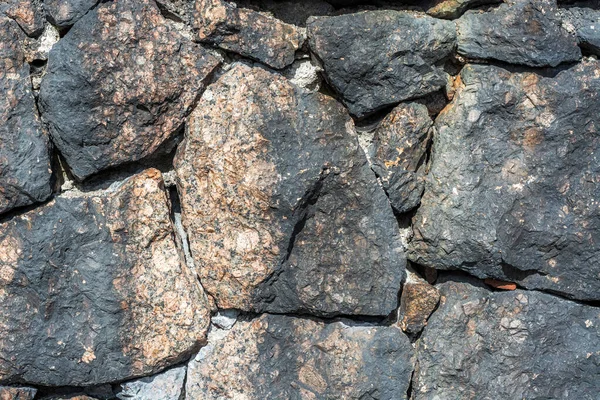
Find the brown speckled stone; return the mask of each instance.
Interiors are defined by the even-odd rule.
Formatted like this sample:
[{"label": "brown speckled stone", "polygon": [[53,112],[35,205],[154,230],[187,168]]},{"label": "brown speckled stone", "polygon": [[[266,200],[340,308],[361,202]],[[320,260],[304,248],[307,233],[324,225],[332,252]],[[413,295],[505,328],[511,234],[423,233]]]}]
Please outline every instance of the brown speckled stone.
[{"label": "brown speckled stone", "polygon": [[23,31],[29,36],[35,37],[40,35],[44,29],[45,15],[42,6],[42,0],[0,0],[0,14],[3,12],[8,17],[16,21]]},{"label": "brown speckled stone", "polygon": [[150,169],[129,179],[115,189],[91,193],[67,192],[42,207],[13,218],[0,226],[0,383],[24,383],[55,386],[83,386],[128,379],[157,372],[190,356],[205,340],[210,317],[206,299],[194,275],[182,261],[183,257],[177,246],[170,217],[170,206],[159,171]]},{"label": "brown speckled stone", "polygon": [[250,321],[240,321],[221,339],[201,350],[197,357],[189,364],[186,391],[187,399],[221,399],[225,398],[253,400],[274,399],[369,399],[374,393],[378,399],[405,399],[413,366],[413,349],[407,337],[396,327],[347,325],[343,322],[325,323],[311,320],[278,315],[265,315]]},{"label": "brown speckled stone", "polygon": [[439,301],[440,295],[438,290],[433,286],[423,280],[413,282],[408,282],[402,286],[401,305],[399,311],[399,317],[398,324],[402,330],[412,335],[418,334],[427,324],[427,320],[437,306]]},{"label": "brown speckled stone", "polygon": [[199,41],[215,45],[222,48],[262,62],[274,68],[281,69],[292,63],[295,57],[295,53],[303,44],[306,39],[305,30],[256,11],[237,7],[229,2],[220,0],[197,0],[193,24]]},{"label": "brown speckled stone", "polygon": [[182,205],[182,217],[189,236],[192,254],[204,287],[215,299],[219,307],[272,312],[305,312],[328,316],[342,314],[386,315],[395,309],[405,264],[397,224],[388,201],[358,144],[351,120],[342,107],[332,98],[298,88],[282,77],[262,69],[237,64],[206,91],[189,119],[187,137],[178,150],[175,162]]},{"label": "brown speckled stone", "polygon": [[194,44],[175,28],[170,21],[165,20],[153,0],[134,0],[103,3],[86,15],[51,49],[46,75],[41,83],[40,106],[44,120],[48,123],[53,140],[76,177],[82,179],[104,169],[140,159],[154,153],[182,125],[194,102],[204,88],[204,80],[219,63],[216,57],[200,46]]},{"label": "brown speckled stone", "polygon": [[33,400],[37,392],[37,390],[33,388],[21,387],[12,387],[0,386],[0,400]]}]

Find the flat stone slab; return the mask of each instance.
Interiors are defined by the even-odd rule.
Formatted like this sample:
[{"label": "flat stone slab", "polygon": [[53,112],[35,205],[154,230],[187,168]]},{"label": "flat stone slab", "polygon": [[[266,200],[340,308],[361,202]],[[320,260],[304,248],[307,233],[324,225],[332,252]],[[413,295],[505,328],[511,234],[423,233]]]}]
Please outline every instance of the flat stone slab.
[{"label": "flat stone slab", "polygon": [[170,206],[160,173],[152,168],[129,179],[116,188],[89,194],[67,192],[41,207],[11,219],[0,226],[0,384],[15,383],[49,386],[84,386],[124,380],[154,373],[188,358],[205,342],[210,316],[207,300],[194,274],[185,265],[176,242],[169,214]]},{"label": "flat stone slab", "polygon": [[436,120],[437,135],[434,141],[431,167],[421,205],[413,221],[414,238],[409,246],[408,257],[416,263],[440,269],[461,269],[481,278],[493,278],[516,283],[526,288],[547,290],[582,300],[600,300],[600,188],[598,184],[600,140],[598,133],[600,125],[600,62],[589,60],[551,77],[542,77],[533,73],[511,73],[498,67],[467,65],[460,75],[462,83],[453,101]]}]

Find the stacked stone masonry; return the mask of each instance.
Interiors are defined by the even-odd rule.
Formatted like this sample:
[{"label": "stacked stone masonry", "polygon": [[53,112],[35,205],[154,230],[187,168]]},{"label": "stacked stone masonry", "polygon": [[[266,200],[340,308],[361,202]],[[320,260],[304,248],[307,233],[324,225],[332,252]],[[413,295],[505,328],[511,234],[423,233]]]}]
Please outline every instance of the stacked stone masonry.
[{"label": "stacked stone masonry", "polygon": [[0,400],[406,399],[411,400],[480,399],[600,399],[600,6],[593,0],[106,0],[0,0]]}]

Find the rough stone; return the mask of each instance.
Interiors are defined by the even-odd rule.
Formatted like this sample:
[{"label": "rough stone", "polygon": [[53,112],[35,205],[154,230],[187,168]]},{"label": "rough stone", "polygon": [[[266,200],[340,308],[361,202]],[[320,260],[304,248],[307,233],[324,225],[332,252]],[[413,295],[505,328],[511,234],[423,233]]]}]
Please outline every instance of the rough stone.
[{"label": "rough stone", "polygon": [[298,88],[281,76],[262,69],[237,64],[206,91],[189,119],[186,139],[178,149],[175,161],[182,206],[182,217],[189,236],[192,255],[204,288],[213,296],[221,309],[233,308],[261,312],[305,312],[326,316],[343,314],[386,315],[396,308],[405,264],[397,224],[384,192],[377,182],[360,147],[350,119],[341,106],[330,97]]},{"label": "rough stone", "polygon": [[153,153],[182,125],[196,98],[204,87],[204,80],[218,64],[218,60],[206,50],[192,43],[174,28],[171,23],[163,18],[153,0],[134,0],[103,3],[80,19],[63,38],[51,50],[46,75],[43,80],[40,93],[40,105],[44,120],[48,125],[53,140],[76,178],[83,179],[101,170],[128,162],[139,160]]},{"label": "rough stone", "polygon": [[562,63],[578,61],[582,56],[575,37],[563,28],[560,20],[557,15],[556,0],[508,0],[503,4],[487,12],[469,11],[457,21],[458,39],[458,53],[470,59],[496,60],[513,64],[520,64],[533,67],[556,66]]},{"label": "rough stone", "polygon": [[477,6],[501,3],[503,0],[438,0],[435,5],[428,9],[427,13],[432,16],[437,18],[454,19],[460,17],[463,13],[469,9]]},{"label": "rough stone", "polygon": [[334,7],[327,2],[320,0],[305,0],[301,2],[290,0],[237,0],[236,4],[240,7],[252,9],[270,14],[274,17],[285,22],[298,26],[305,27],[307,19],[311,16],[320,16],[334,14]]},{"label": "rough stone", "polygon": [[38,390],[34,388],[22,387],[14,387],[0,386],[0,400],[33,400]]},{"label": "rough stone", "polygon": [[398,314],[398,326],[405,332],[410,335],[416,335],[421,332],[427,324],[427,320],[434,311],[439,303],[440,295],[438,289],[428,283],[422,279],[408,281],[403,285],[401,297],[401,303]]},{"label": "rough stone", "polygon": [[174,368],[154,376],[144,378],[134,381],[124,383],[120,384],[121,390],[117,395],[117,398],[123,400],[182,400],[184,393],[184,387],[187,367],[183,366]]},{"label": "rough stone", "polygon": [[456,30],[453,22],[435,19],[425,15],[393,11],[369,11],[330,17],[315,17],[308,20],[309,43],[311,50],[323,64],[326,78],[334,90],[338,92],[351,114],[360,117],[401,101],[421,97],[444,88],[447,82],[447,75],[439,64],[451,55],[456,39]]},{"label": "rough stone", "polygon": [[430,319],[417,347],[418,364],[413,383],[414,400],[429,399],[571,399],[594,400],[600,392],[600,318],[597,308],[568,301],[543,293],[518,290],[510,292],[493,292],[464,283],[449,282],[438,286],[442,295],[440,306]]},{"label": "rough stone", "polygon": [[405,399],[413,366],[413,349],[407,337],[396,327],[366,326],[349,326],[340,321],[327,324],[316,321],[277,315],[264,315],[257,319],[245,322],[239,321],[229,333],[199,360],[189,364],[186,391],[187,399],[215,399],[230,398],[254,400],[263,399],[320,399],[324,398],[355,399],[377,398],[384,399]]},{"label": "rough stone", "polygon": [[44,28],[45,15],[43,11],[41,0],[0,0],[0,16],[3,12],[8,17],[14,20],[28,36],[37,37],[43,32]]},{"label": "rough stone", "polygon": [[394,209],[400,214],[411,210],[418,206],[424,189],[424,180],[426,173],[427,151],[433,136],[433,122],[429,116],[427,107],[421,104],[413,103],[403,103],[396,107],[391,113],[386,116],[375,132],[371,160],[373,169],[380,179]]},{"label": "rough stone", "polygon": [[600,10],[596,10],[588,8],[573,7],[566,9],[561,9],[560,11],[563,22],[567,24],[567,29],[571,30],[576,34],[580,47],[596,55],[600,55]]},{"label": "rough stone", "polygon": [[249,9],[239,8],[234,4],[221,0],[197,0],[193,25],[199,41],[217,46],[221,48],[264,63],[276,69],[281,69],[291,64],[295,58],[295,52],[301,48],[306,39],[305,30],[258,12]]},{"label": "rough stone", "polygon": [[150,169],[129,179],[116,188],[87,194],[69,193],[56,198],[44,206],[12,218],[0,226],[0,383],[17,383],[50,386],[85,386],[129,379],[158,372],[187,358],[205,342],[210,316],[206,298],[194,274],[185,266],[175,240],[172,223],[169,218],[170,206],[159,171]]},{"label": "rough stone", "polygon": [[31,88],[31,81],[29,77],[30,67],[26,62],[23,47],[25,36],[16,23],[0,14],[0,214],[19,206],[23,206],[46,200],[51,194],[51,178],[49,141],[47,136],[43,131],[37,112]]},{"label": "rough stone", "polygon": [[433,147],[432,163],[421,205],[413,221],[414,236],[408,252],[409,259],[419,264],[442,269],[461,269],[481,278],[493,278],[518,283],[521,287],[548,290],[583,300],[600,300],[600,187],[597,182],[600,175],[599,150],[600,62],[589,60],[561,72],[554,77],[543,77],[534,73],[512,73],[494,66],[466,66],[461,73],[462,86],[451,104],[436,120],[437,134]]},{"label": "rough stone", "polygon": [[44,9],[49,20],[53,25],[60,29],[68,28],[76,23],[80,19],[100,1],[98,0],[44,0]]}]

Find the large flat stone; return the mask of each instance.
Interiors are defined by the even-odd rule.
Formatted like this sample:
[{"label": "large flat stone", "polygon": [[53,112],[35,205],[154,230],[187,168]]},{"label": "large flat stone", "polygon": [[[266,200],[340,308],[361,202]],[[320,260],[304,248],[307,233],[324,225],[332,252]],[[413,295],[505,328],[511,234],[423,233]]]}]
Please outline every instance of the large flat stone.
[{"label": "large flat stone", "polygon": [[46,200],[51,194],[51,179],[49,139],[42,129],[31,88],[30,67],[26,62],[23,47],[25,36],[16,23],[0,14],[0,209],[0,214],[17,207],[28,205]]},{"label": "large flat stone", "polygon": [[272,399],[319,399],[326,398],[349,399],[405,399],[413,367],[413,351],[410,340],[396,327],[350,326],[342,322],[326,323],[278,315],[265,315],[250,321],[239,321],[226,335],[200,354],[189,364],[186,391],[186,399],[216,399],[229,398],[253,400]]},{"label": "large flat stone", "polygon": [[417,348],[418,366],[413,379],[413,395],[415,400],[434,399],[570,399],[595,400],[600,392],[600,315],[597,308],[580,304],[543,293],[532,291],[493,292],[467,283],[448,282],[438,286],[442,295],[440,306],[430,319]]},{"label": "large flat stone", "polygon": [[330,17],[317,17],[309,19],[308,24],[310,50],[321,60],[327,80],[340,95],[351,114],[361,117],[398,102],[424,96],[445,87],[447,80],[447,75],[439,64],[449,57],[455,45],[456,31],[454,23],[450,21],[440,20],[425,15],[386,10],[361,12]]},{"label": "large flat stone", "polygon": [[461,73],[463,86],[459,88],[454,100],[436,120],[438,133],[434,142],[431,168],[421,205],[413,222],[414,236],[409,249],[409,258],[420,264],[440,269],[462,269],[481,278],[495,278],[516,283],[527,288],[549,290],[582,300],[600,300],[600,187],[597,183],[600,172],[599,153],[600,62],[586,61],[551,78],[531,73],[514,73],[492,66],[466,66]]},{"label": "large flat stone", "polygon": [[237,64],[206,91],[189,119],[186,139],[178,150],[175,162],[182,205],[182,217],[189,236],[192,254],[204,287],[215,299],[220,308],[234,308],[252,311],[287,312],[305,312],[328,316],[342,314],[386,315],[396,308],[405,262],[396,221],[388,201],[360,147],[350,119],[341,106],[330,97],[300,89],[281,76],[262,69]]},{"label": "large flat stone", "polygon": [[169,218],[170,207],[160,174],[157,170],[149,170],[131,178],[115,189],[87,194],[69,192],[56,198],[44,206],[15,217],[0,226],[0,383],[22,383],[49,386],[84,386],[124,380],[157,372],[188,357],[205,342],[210,317],[206,299],[195,276],[185,265],[176,243],[172,224]]},{"label": "large flat stone", "polygon": [[103,3],[88,13],[73,26],[66,36],[55,45],[50,52],[47,72],[42,82],[40,94],[40,106],[44,120],[48,124],[53,141],[77,178],[82,179],[104,169],[143,158],[155,152],[183,123],[195,100],[204,87],[204,80],[218,64],[218,60],[203,48],[194,44],[163,18],[153,0],[133,0],[131,1]]}]

